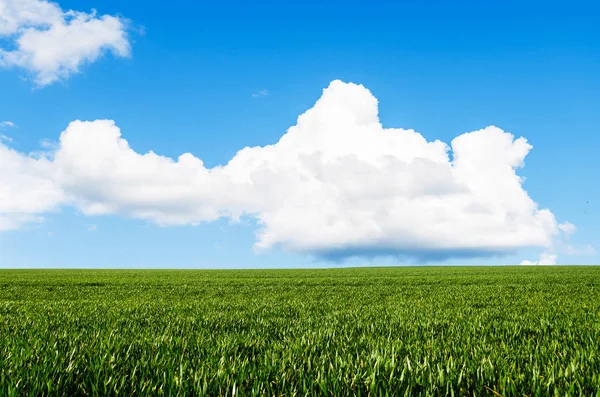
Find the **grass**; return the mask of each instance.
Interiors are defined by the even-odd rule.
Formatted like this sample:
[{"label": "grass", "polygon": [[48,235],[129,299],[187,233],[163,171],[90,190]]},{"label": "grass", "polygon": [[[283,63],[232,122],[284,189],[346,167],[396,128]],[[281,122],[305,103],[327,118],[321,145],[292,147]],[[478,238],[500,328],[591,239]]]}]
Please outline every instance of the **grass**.
[{"label": "grass", "polygon": [[421,395],[493,395],[497,396],[580,395],[600,396],[600,267],[557,267],[417,268],[413,267],[310,270],[181,271],[0,270],[0,396],[41,395],[223,395],[358,395],[362,396]]}]

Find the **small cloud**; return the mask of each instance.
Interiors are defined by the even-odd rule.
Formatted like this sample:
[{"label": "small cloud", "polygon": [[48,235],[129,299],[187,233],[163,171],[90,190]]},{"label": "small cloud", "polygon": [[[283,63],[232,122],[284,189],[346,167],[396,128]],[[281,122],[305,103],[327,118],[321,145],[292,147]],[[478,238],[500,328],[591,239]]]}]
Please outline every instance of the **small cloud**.
[{"label": "small cloud", "polygon": [[51,232],[49,232],[47,233],[48,237],[52,237],[53,233]]},{"label": "small cloud", "polygon": [[558,255],[547,252],[543,252],[540,256],[539,260],[537,261],[531,261],[525,260],[520,263],[521,266],[534,266],[538,265],[542,266],[547,265],[556,265],[557,256]]},{"label": "small cloud", "polygon": [[594,247],[590,244],[585,244],[583,245],[566,245],[565,250],[566,253],[570,255],[595,255],[596,251]]},{"label": "small cloud", "polygon": [[564,222],[566,223],[559,224],[558,227],[561,231],[567,235],[571,235],[572,234],[576,231],[576,226],[569,222]]},{"label": "small cloud", "polygon": [[[1,122],[0,123],[0,130],[9,128],[13,128],[17,126],[12,122],[10,121],[3,121]],[[12,142],[13,140],[12,138],[4,134],[1,134],[0,132],[0,141]]]},{"label": "small cloud", "polygon": [[80,72],[83,65],[92,63],[107,53],[111,53],[116,57],[129,57],[131,52],[131,45],[129,36],[130,22],[121,16],[99,15],[92,9],[90,13],[62,9],[57,3],[44,0],[0,0],[0,44],[0,68],[20,68],[33,77],[37,88],[59,81],[65,81],[72,75]]},{"label": "small cloud", "polygon": [[42,139],[39,143],[42,148],[47,149],[57,149],[59,148],[59,144],[58,143],[48,139]]},{"label": "small cloud", "polygon": [[86,227],[89,232],[93,232],[98,230],[98,229],[97,225],[93,224],[87,224]]},{"label": "small cloud", "polygon": [[269,95],[269,91],[266,89],[262,89],[258,91],[257,91],[252,94],[252,97],[256,98],[265,97]]}]

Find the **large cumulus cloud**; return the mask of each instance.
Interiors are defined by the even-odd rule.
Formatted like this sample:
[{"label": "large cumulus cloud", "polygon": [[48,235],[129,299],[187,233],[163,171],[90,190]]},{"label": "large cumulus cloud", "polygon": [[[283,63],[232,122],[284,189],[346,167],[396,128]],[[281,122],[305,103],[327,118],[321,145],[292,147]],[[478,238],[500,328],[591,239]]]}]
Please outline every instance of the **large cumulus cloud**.
[{"label": "large cumulus cloud", "polygon": [[54,200],[52,204],[36,207],[0,207],[3,217],[39,216],[58,205],[74,205],[86,214],[119,214],[126,217],[141,218],[163,225],[197,224],[225,217],[253,216],[258,220],[256,248],[260,250],[274,247],[336,259],[354,255],[395,255],[417,260],[513,253],[521,247],[549,247],[561,228],[551,211],[538,206],[522,187],[522,180],[516,172],[532,147],[527,141],[493,126],[460,135],[447,144],[438,140],[430,142],[413,130],[385,128],[379,123],[377,99],[364,86],[333,81],[312,108],[300,116],[297,121],[276,144],[242,149],[225,165],[207,169],[201,160],[187,153],[174,160],[151,152],[142,155],[130,147],[113,120],[73,121],[61,135],[59,145],[51,159],[35,159],[0,146],[0,156],[12,155],[0,161],[28,163],[10,172],[13,179],[21,172],[43,181],[50,193],[38,193]]}]

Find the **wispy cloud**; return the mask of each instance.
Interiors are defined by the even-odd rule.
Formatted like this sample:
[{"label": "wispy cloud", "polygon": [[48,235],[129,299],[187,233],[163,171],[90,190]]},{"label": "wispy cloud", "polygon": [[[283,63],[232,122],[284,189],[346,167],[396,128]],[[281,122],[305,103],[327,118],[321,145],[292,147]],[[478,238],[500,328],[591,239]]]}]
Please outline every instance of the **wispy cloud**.
[{"label": "wispy cloud", "polygon": [[57,149],[59,148],[59,144],[57,142],[47,139],[42,139],[40,142],[40,146],[44,149]]},{"label": "wispy cloud", "polygon": [[269,95],[269,91],[266,89],[262,89],[257,91],[252,94],[252,97],[256,98],[265,97]]},{"label": "wispy cloud", "polygon": [[[16,126],[13,122],[9,121],[4,121],[0,122],[0,130],[8,128],[12,128]],[[3,141],[12,142],[12,138],[4,134],[0,133],[0,141]]]},{"label": "wispy cloud", "polygon": [[95,224],[87,224],[86,227],[89,232],[93,232],[98,230],[98,226]]},{"label": "wispy cloud", "polygon": [[572,234],[576,231],[576,226],[569,222],[562,223],[564,224],[559,225],[559,229],[568,236]]},{"label": "wispy cloud", "polygon": [[572,255],[595,255],[596,251],[594,247],[590,244],[584,244],[582,245],[566,245],[565,250],[567,254]]}]

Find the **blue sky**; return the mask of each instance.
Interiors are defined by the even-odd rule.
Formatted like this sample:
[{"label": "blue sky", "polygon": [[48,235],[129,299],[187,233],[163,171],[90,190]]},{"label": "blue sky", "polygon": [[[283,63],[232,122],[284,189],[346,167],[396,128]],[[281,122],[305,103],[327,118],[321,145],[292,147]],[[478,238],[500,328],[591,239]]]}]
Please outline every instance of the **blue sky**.
[{"label": "blue sky", "polygon": [[[382,127],[415,129],[429,141],[451,142],[456,136],[492,125],[526,139],[533,147],[518,174],[526,178],[522,187],[541,208],[548,208],[560,223],[571,222],[577,230],[550,246],[561,264],[599,264],[600,258],[594,248],[600,247],[600,189],[595,181],[600,167],[600,136],[600,8],[592,2],[467,2],[417,1],[280,3],[272,1],[215,4],[210,2],[105,1],[81,2],[60,0],[61,8],[126,18],[130,54],[123,57],[107,53],[63,79],[39,87],[31,70],[18,65],[0,68],[0,121],[14,122],[0,131],[13,140],[4,144],[22,154],[41,150],[40,141],[54,142],[73,120],[113,119],[135,153],[155,152],[173,159],[189,151],[209,168],[227,163],[241,148],[275,144],[300,115],[312,107],[333,80],[363,84],[377,99]],[[0,267],[253,267],[340,266],[308,250],[296,250],[278,246],[261,253],[255,251],[257,220],[247,216],[238,224],[225,218],[196,225],[165,226],[124,214],[88,215],[77,206],[65,205],[41,215],[43,219],[0,232]],[[523,259],[534,260],[549,247],[524,247],[499,254],[448,258],[439,264],[519,264]],[[361,255],[344,264],[396,264],[405,260]],[[14,49],[14,34],[0,41],[5,49]]]}]

